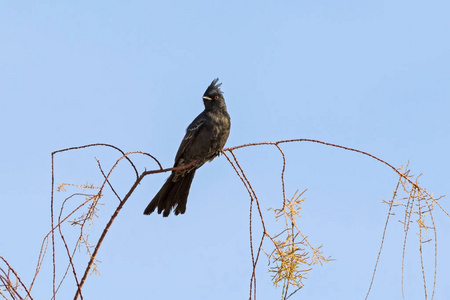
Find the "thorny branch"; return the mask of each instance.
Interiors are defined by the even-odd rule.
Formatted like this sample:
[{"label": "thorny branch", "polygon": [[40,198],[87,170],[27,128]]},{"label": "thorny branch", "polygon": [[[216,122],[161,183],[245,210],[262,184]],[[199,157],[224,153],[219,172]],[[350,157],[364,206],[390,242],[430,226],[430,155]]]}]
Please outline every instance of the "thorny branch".
[{"label": "thorny branch", "polygon": [[[396,168],[382,159],[361,150],[311,139],[293,139],[273,142],[252,143],[224,149],[222,152],[240,178],[250,197],[249,222],[250,247],[252,263],[249,300],[256,299],[256,269],[261,252],[265,253],[269,261],[269,270],[272,274],[272,279],[275,286],[283,282],[282,299],[287,299],[303,287],[302,280],[306,278],[313,265],[322,264],[331,260],[322,255],[321,246],[314,247],[300,229],[298,223],[304,192],[297,195],[297,191],[290,199],[286,198],[285,183],[286,157],[280,145],[295,142],[312,142],[362,154],[378,161],[389,167],[400,176],[392,198],[389,202],[384,201],[389,207],[381,242],[366,299],[369,295],[374,282],[377,266],[379,262],[389,221],[393,208],[397,206],[404,206],[405,210],[403,223],[405,233],[403,247],[402,269],[403,273],[407,234],[413,221],[411,217],[416,216],[415,224],[419,225],[419,247],[425,298],[428,296],[424,258],[422,249],[425,243],[434,240],[434,278],[431,299],[433,299],[436,287],[437,249],[437,234],[433,214],[434,204],[449,217],[450,217],[438,201],[441,197],[435,198],[418,184],[417,178],[413,181],[408,169]],[[163,169],[159,161],[152,155],[141,151],[125,152],[115,146],[107,144],[91,144],[58,150],[52,153],[51,229],[43,239],[34,276],[28,288],[15,271],[1,255],[0,260],[6,267],[0,267],[0,295],[7,300],[5,292],[13,299],[32,299],[31,292],[46,255],[49,242],[51,240],[53,276],[52,287],[54,300],[70,270],[77,288],[74,299],[83,299],[82,290],[85,282],[90,274],[97,273],[98,252],[114,220],[145,176],[153,174],[188,168],[196,162],[180,167]],[[275,220],[284,219],[284,228],[280,233],[270,234],[264,220],[262,206],[255,191],[242,166],[236,156],[235,151],[243,148],[264,145],[275,146],[282,157],[281,181],[282,207],[277,209],[271,208],[275,215]],[[80,185],[63,183],[58,186],[57,191],[65,191],[65,185],[86,190],[96,190],[95,194],[75,193],[64,199],[56,220],[54,216],[55,166],[55,154],[92,147],[107,147],[118,151],[121,155],[106,174],[103,169],[100,160],[96,159],[98,167],[104,179],[99,187],[89,184]],[[95,243],[90,244],[88,231],[97,215],[99,202],[103,195],[105,186],[108,186],[118,200],[118,205]],[[128,162],[137,177],[123,199],[114,188],[110,180],[110,176],[119,163],[124,159]],[[65,271],[57,283],[56,240],[55,233],[56,229],[64,247],[68,261]],[[131,155],[142,155],[151,158],[159,168],[155,170],[140,172],[130,158]],[[79,228],[78,238],[72,250],[70,249],[61,226],[66,223]],[[81,278],[74,259],[76,253],[83,245],[86,250],[89,260]],[[262,234],[256,248],[254,244],[254,203],[262,230]],[[71,211],[65,214],[65,205],[75,197],[84,197],[84,201]],[[68,220],[81,210],[85,209],[81,216],[72,221]],[[399,198],[400,186],[407,197]],[[432,239],[428,238],[429,230],[433,232]],[[265,240],[271,241],[265,246]],[[271,247],[273,251],[264,251]],[[424,241],[424,232],[427,237]],[[292,286],[294,291],[289,292]]]}]

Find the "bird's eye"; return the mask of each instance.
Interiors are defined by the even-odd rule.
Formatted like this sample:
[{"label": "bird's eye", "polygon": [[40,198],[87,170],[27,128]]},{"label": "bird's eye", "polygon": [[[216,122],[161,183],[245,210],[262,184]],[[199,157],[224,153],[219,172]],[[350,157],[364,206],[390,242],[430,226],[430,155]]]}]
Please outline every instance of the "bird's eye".
[{"label": "bird's eye", "polygon": [[220,99],[218,98],[220,97],[216,95],[214,98],[216,100]]}]

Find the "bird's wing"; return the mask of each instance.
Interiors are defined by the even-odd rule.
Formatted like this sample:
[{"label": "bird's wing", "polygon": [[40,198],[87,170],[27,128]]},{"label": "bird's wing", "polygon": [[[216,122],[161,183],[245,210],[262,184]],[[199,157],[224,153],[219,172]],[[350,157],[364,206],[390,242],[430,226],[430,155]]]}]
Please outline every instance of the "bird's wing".
[{"label": "bird's wing", "polygon": [[179,166],[189,162],[185,162],[183,158],[183,156],[186,150],[190,147],[197,136],[201,129],[204,125],[204,119],[198,118],[192,122],[186,130],[186,133],[180,145],[175,158],[175,166]]}]

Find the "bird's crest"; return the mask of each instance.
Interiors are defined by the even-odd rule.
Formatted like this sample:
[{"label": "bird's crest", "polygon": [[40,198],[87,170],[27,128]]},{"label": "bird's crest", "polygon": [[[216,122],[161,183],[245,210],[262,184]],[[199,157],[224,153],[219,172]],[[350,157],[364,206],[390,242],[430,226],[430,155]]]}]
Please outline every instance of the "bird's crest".
[{"label": "bird's crest", "polygon": [[222,94],[222,90],[221,92],[220,87],[222,83],[218,83],[219,79],[217,78],[215,79],[214,79],[208,87],[204,94],[205,96],[207,95],[211,95],[215,93],[217,93]]}]

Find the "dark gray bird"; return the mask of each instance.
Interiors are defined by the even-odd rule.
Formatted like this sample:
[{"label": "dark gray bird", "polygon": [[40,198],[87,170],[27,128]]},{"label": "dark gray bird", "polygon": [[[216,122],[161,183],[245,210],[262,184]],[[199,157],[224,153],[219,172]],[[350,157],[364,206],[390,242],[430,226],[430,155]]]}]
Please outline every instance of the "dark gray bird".
[{"label": "dark gray bird", "polygon": [[167,217],[172,209],[176,215],[185,213],[187,200],[191,184],[196,170],[200,167],[207,161],[212,161],[215,157],[219,155],[225,144],[229,135],[230,129],[230,117],[228,113],[222,91],[220,89],[221,83],[218,83],[218,77],[208,87],[203,96],[203,100],[205,108],[203,112],[199,114],[187,128],[185,136],[182,141],[175,158],[174,167],[184,166],[196,161],[193,166],[183,170],[173,171],[163,186],[146,208],[144,214],[149,215],[158,207],[158,214],[163,212],[163,216]]}]

